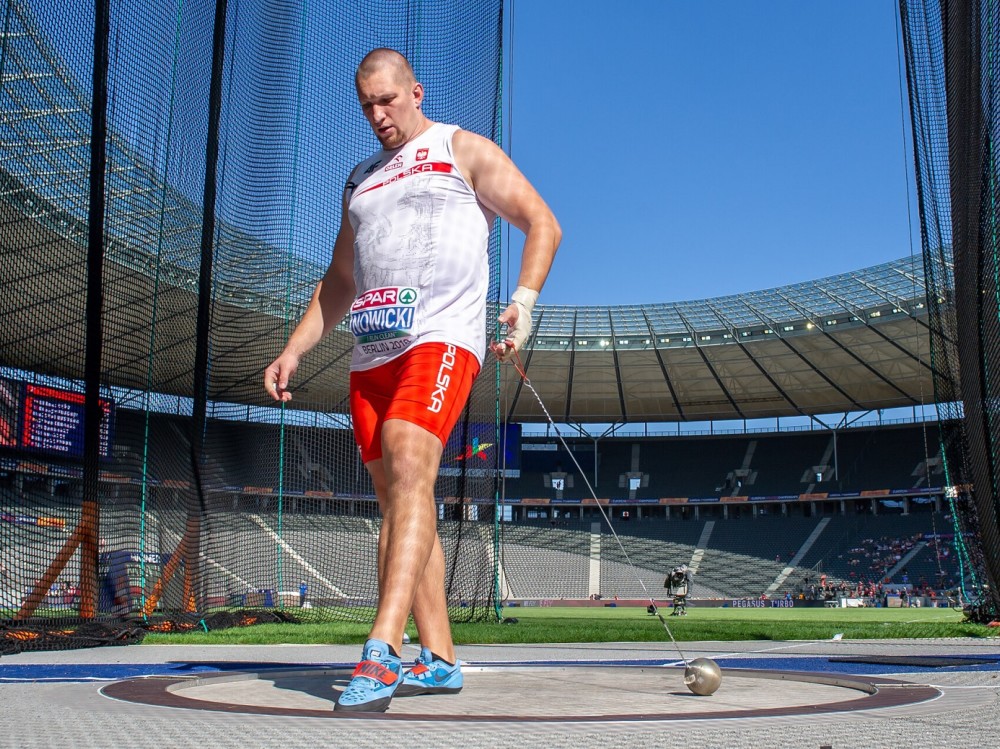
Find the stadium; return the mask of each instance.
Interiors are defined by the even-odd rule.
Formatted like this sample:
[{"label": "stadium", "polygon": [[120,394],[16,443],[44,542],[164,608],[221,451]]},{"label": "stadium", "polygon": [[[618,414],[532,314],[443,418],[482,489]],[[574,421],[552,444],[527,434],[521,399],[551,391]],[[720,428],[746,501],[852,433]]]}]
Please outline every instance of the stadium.
[{"label": "stadium", "polygon": [[[341,322],[301,365],[294,401],[275,406],[262,391],[260,372],[302,315],[325,264],[339,217],[318,209],[332,191],[315,173],[347,171],[365,155],[352,87],[321,88],[324,77],[350,82],[356,60],[375,44],[406,50],[429,89],[454,93],[431,102],[429,114],[501,142],[504,3],[445,3],[418,11],[369,3],[381,32],[345,3],[308,17],[299,3],[249,2],[227,21],[224,0],[178,9],[133,2],[105,41],[102,95],[99,44],[49,0],[7,0],[0,65],[0,268],[0,654],[22,657],[54,650],[136,642],[154,632],[226,629],[250,622],[367,623],[376,607],[380,518],[374,488],[355,445],[348,408],[348,365],[354,338]],[[672,605],[663,578],[681,563],[693,573],[690,610],[754,608],[956,609],[981,628],[996,618],[1000,555],[994,479],[991,376],[997,330],[990,182],[976,180],[990,145],[978,128],[997,119],[991,104],[945,80],[964,63],[995,87],[984,50],[953,46],[946,62],[939,12],[905,0],[899,5],[921,209],[923,252],[858,270],[764,290],[681,302],[603,306],[539,304],[519,368],[487,361],[447,446],[435,489],[451,622],[500,627],[538,609],[565,607],[605,614]],[[499,221],[490,239],[489,321],[505,307],[505,263]],[[957,1],[950,10],[978,28],[995,10]],[[327,143],[309,122],[352,122]],[[898,687],[915,705],[928,698],[910,680]],[[888,698],[890,681],[850,687]],[[974,218],[952,219],[953,206],[976,205]],[[458,38],[476,53],[448,56]],[[663,707],[635,707],[667,721]],[[944,658],[990,651],[958,648]],[[646,658],[677,662],[666,649]],[[333,73],[315,64],[328,54]]]}]

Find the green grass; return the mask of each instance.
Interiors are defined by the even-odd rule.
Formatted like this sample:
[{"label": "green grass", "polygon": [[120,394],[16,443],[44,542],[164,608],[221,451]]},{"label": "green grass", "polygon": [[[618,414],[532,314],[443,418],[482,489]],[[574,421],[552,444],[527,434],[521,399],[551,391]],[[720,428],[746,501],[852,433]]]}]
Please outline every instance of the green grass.
[{"label": "green grass", "polygon": [[[816,608],[760,609],[699,608],[691,607],[687,617],[665,617],[677,641],[783,640],[826,640],[839,633],[846,639],[969,637],[986,637],[995,635],[994,629],[963,621],[963,614],[947,609],[832,609]],[[456,644],[494,644],[600,642],[665,642],[668,638],[658,619],[641,608],[625,607],[540,607],[504,609],[504,616],[518,618],[518,624],[484,623],[455,623],[453,633]],[[150,644],[352,644],[364,642],[369,626],[363,622],[332,622],[327,623],[267,624],[206,632],[198,631],[181,634],[148,634],[143,642]],[[416,631],[412,627],[407,630],[415,637]]]}]

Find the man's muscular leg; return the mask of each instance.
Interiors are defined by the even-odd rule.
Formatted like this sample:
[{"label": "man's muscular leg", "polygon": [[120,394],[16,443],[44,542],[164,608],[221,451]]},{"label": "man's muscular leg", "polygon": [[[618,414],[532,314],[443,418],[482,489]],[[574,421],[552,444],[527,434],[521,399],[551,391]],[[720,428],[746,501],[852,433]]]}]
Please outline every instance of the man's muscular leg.
[{"label": "man's muscular leg", "polygon": [[448,615],[444,583],[445,573],[445,561],[439,538],[435,537],[435,544],[414,598],[412,606],[413,617],[419,633],[421,645],[430,649],[432,653],[450,663],[455,663],[456,659]]},{"label": "man's muscular leg", "polygon": [[388,419],[382,427],[383,457],[366,464],[374,482],[383,518],[379,541],[378,578],[379,582],[379,606],[370,636],[388,643],[400,652],[406,620],[412,610],[422,643],[442,658],[454,660],[444,589],[444,556],[436,531],[437,512],[433,492],[443,447],[437,437],[421,427],[399,419]]}]

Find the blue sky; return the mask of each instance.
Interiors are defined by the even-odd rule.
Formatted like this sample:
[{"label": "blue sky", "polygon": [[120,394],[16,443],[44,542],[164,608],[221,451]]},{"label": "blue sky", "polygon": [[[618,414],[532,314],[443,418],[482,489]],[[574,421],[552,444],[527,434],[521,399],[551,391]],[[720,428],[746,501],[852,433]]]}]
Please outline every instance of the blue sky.
[{"label": "blue sky", "polygon": [[[592,0],[514,1],[506,84],[512,107],[508,141],[514,160],[547,200],[561,222],[565,238],[540,302],[554,304],[623,304],[677,301],[744,292],[850,271],[911,254],[911,219],[915,252],[920,253],[916,211],[907,212],[907,193],[913,198],[909,120],[902,124],[896,12],[893,0],[845,0],[836,3],[648,0],[609,4]],[[510,246],[515,253],[521,240],[514,236]]]}]

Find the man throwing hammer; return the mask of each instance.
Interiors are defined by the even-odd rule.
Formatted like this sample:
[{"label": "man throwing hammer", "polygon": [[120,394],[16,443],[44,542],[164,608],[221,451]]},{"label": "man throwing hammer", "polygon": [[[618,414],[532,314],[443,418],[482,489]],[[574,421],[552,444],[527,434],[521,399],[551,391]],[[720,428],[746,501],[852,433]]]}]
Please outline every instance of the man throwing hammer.
[{"label": "man throwing hammer", "polygon": [[[353,678],[336,703],[336,710],[384,712],[394,695],[458,692],[462,687],[461,666],[454,653],[444,587],[444,555],[437,534],[434,489],[443,447],[466,402],[485,355],[488,236],[497,214],[525,233],[518,286],[498,321],[507,326],[504,340],[489,344],[493,354],[503,361],[516,355],[530,335],[532,311],[562,237],[558,223],[541,197],[500,148],[487,139],[454,126],[430,121],[422,112],[424,92],[405,57],[389,49],[375,49],[362,60],[354,77],[361,109],[383,148],[354,168],[344,189],[341,225],[330,266],[316,288],[305,313],[279,357],[264,370],[264,387],[276,401],[291,400],[289,385],[303,356],[348,313],[355,338],[350,375],[350,405],[355,435],[374,486],[382,517],[378,548],[378,605],[375,619]],[[405,623],[412,612],[423,646],[415,664],[404,670],[400,656]]]}]

